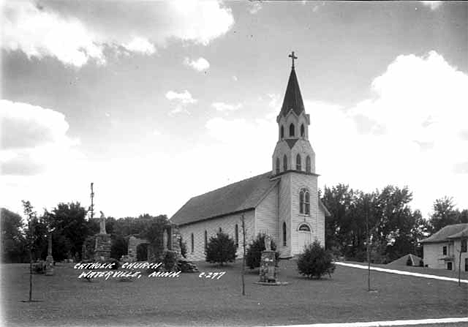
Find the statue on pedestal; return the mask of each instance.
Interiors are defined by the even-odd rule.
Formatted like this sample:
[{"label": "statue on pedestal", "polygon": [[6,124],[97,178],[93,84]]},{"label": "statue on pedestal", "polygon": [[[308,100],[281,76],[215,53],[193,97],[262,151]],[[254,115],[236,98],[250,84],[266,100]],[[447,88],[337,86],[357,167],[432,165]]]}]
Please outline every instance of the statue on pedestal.
[{"label": "statue on pedestal", "polygon": [[101,213],[100,222],[100,234],[107,234],[106,231],[106,226],[105,219],[106,219],[104,214],[101,210],[100,213]]},{"label": "statue on pedestal", "polygon": [[267,251],[271,251],[271,237],[269,235],[265,235],[265,250]]}]

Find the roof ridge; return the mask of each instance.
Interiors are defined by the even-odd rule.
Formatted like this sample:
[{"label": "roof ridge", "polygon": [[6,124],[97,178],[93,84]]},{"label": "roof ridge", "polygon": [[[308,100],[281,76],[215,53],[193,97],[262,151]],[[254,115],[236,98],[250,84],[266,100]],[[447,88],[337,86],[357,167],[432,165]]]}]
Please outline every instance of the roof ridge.
[{"label": "roof ridge", "polygon": [[221,190],[234,185],[242,183],[255,178],[260,178],[258,177],[266,175],[270,173],[271,175],[271,171],[267,171],[269,172],[264,173],[251,177],[235,182],[232,183],[207,192],[205,193],[200,194],[191,198],[190,199],[190,200],[196,198]]}]

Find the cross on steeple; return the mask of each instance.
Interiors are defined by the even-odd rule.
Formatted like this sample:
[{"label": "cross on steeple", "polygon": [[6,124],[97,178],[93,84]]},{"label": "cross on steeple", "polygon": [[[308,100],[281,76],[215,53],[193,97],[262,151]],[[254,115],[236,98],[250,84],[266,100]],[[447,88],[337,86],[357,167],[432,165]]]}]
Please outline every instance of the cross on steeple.
[{"label": "cross on steeple", "polygon": [[297,59],[299,59],[295,56],[294,51],[292,51],[292,52],[289,56],[292,60],[292,68],[293,70],[295,66],[294,65],[294,60]]}]

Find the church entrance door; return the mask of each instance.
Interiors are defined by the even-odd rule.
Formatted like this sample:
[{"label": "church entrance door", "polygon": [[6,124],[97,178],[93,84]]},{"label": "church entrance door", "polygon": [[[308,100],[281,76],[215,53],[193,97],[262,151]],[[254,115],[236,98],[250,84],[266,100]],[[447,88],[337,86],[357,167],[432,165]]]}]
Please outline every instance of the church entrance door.
[{"label": "church entrance door", "polygon": [[298,230],[298,243],[302,252],[305,246],[307,246],[312,243],[312,235],[310,229],[310,227],[306,224],[304,224],[300,226]]}]

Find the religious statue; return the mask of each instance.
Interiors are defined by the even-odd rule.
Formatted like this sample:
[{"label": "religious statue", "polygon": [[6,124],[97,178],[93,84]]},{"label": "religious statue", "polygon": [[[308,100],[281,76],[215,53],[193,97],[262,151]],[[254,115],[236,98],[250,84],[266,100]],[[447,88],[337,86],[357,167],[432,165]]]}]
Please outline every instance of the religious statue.
[{"label": "religious statue", "polygon": [[271,251],[271,237],[269,235],[265,235],[265,247],[266,251]]},{"label": "religious statue", "polygon": [[100,213],[101,213],[100,222],[100,234],[107,234],[106,232],[106,228],[105,219],[106,219],[104,214],[101,210]]}]

